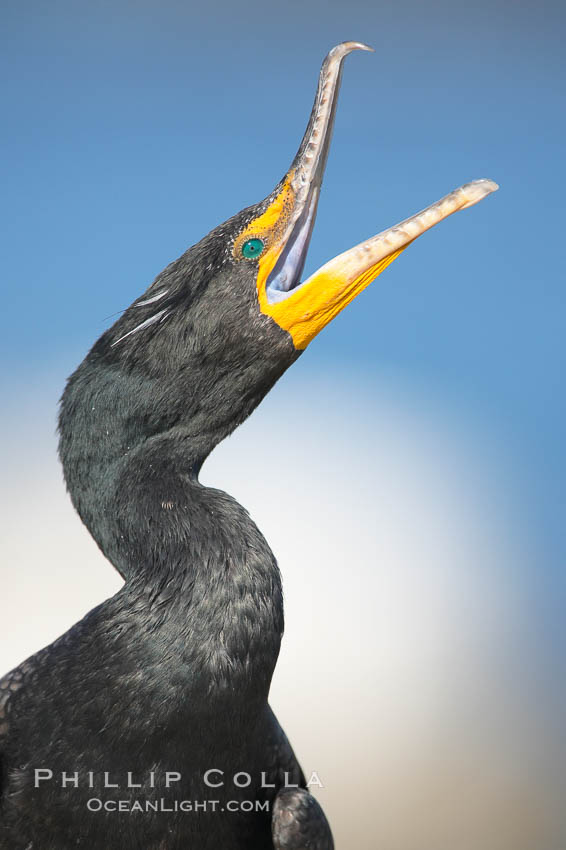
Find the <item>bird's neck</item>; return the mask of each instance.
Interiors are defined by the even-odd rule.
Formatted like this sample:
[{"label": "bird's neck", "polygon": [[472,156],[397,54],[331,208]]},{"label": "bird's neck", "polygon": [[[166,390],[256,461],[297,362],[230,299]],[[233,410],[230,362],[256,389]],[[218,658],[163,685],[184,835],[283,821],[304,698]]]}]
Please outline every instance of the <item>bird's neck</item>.
[{"label": "bird's neck", "polygon": [[238,689],[266,697],[278,653],[283,627],[282,593],[278,568],[268,545],[246,511],[226,493],[201,486],[197,476],[203,457],[203,441],[192,440],[191,424],[179,423],[139,439],[139,428],[127,417],[123,397],[116,396],[114,406],[108,393],[91,395],[86,402],[83,394],[64,399],[61,421],[61,452],[68,488],[76,508],[101,549],[127,581],[120,598],[137,622],[139,635],[151,635],[150,643],[179,671],[191,678],[193,687],[220,694]]}]

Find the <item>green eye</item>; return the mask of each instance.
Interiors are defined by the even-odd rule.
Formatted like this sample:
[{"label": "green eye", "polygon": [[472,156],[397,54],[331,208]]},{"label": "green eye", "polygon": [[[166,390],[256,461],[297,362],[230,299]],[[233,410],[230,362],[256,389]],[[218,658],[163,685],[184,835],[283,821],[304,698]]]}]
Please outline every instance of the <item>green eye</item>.
[{"label": "green eye", "polygon": [[262,240],[257,238],[253,238],[245,242],[242,247],[242,253],[243,257],[248,258],[255,258],[259,256],[262,252],[265,246]]}]

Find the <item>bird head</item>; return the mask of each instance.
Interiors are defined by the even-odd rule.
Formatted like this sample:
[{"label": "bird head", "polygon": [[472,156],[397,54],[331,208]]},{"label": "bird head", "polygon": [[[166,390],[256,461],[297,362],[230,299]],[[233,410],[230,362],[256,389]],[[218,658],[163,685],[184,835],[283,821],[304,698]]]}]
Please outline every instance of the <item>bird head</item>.
[{"label": "bird head", "polygon": [[[266,198],[224,222],[167,267],[96,344],[85,361],[86,369],[95,364],[115,389],[105,394],[113,408],[127,407],[127,419],[131,427],[125,438],[128,443],[171,427],[184,426],[200,460],[258,404],[278,378],[303,351],[315,336],[419,235],[455,211],[471,206],[498,187],[490,180],[479,180],[462,186],[428,208],[330,260],[304,281],[302,273],[315,219],[334,120],[344,57],[354,50],[371,50],[365,44],[346,42],[334,47],[323,61],[313,108],[301,145],[287,173]],[[105,393],[98,392],[98,404]]]}]

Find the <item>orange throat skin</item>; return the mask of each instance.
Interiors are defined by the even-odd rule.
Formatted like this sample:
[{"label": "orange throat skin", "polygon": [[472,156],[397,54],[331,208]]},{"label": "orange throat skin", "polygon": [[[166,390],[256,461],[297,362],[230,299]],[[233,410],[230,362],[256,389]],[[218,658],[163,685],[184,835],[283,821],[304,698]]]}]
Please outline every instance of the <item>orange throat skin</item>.
[{"label": "orange throat skin", "polygon": [[242,260],[242,247],[249,239],[260,238],[267,248],[258,260],[257,285],[258,302],[261,312],[271,317],[281,328],[289,333],[297,350],[304,350],[314,337],[402,252],[402,248],[350,279],[341,268],[322,268],[306,282],[292,289],[283,300],[270,303],[267,292],[267,281],[285,247],[292,224],[295,201],[295,194],[292,187],[293,173],[292,169],[285,178],[280,191],[265,211],[250,223],[234,242],[233,254],[235,259]]}]

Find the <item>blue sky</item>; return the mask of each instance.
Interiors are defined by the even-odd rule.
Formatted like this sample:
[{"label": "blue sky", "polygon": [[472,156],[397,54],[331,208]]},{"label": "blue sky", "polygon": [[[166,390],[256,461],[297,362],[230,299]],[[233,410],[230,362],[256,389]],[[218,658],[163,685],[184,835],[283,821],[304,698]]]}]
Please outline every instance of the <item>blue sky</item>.
[{"label": "blue sky", "polygon": [[551,563],[562,561],[566,552],[563,534],[566,411],[560,383],[565,370],[564,321],[565,294],[562,268],[565,101],[563,48],[565,13],[561,3],[449,3],[293,2],[272,9],[256,2],[198,4],[174,2],[6,3],[3,7],[3,112],[2,199],[4,328],[1,341],[8,385],[21,384],[23,375],[52,365],[63,380],[115,314],[143,290],[163,266],[225,217],[266,195],[291,161],[308,117],[320,60],[331,45],[347,38],[363,39],[375,47],[375,54],[355,54],[347,60],[334,140],[307,272],[338,252],[419,209],[464,181],[484,176],[498,180],[502,190],[479,207],[446,222],[419,241],[317,339],[299,365],[305,377],[330,372],[336,362],[358,374],[391,374],[467,415],[490,422],[523,474],[532,514]]},{"label": "blue sky", "polygon": [[[352,536],[371,498],[371,477],[387,467],[391,485],[377,488],[384,524],[397,530],[385,548],[409,575],[397,607],[400,622],[420,550],[434,585],[434,552],[447,568],[469,540],[461,571],[488,550],[483,569],[505,551],[492,602],[517,593],[521,638],[510,642],[508,658],[534,656],[519,699],[508,704],[525,705],[529,688],[550,703],[565,653],[566,294],[562,247],[566,136],[565,4],[476,0],[476,2],[3,2],[2,209],[3,514],[7,517],[13,628],[27,653],[62,630],[79,616],[70,601],[55,585],[47,598],[41,553],[51,540],[52,551],[45,563],[71,587],[72,564],[64,565],[66,535],[77,535],[55,471],[55,405],[66,378],[110,322],[162,268],[226,217],[267,195],[288,167],[307,123],[320,64],[329,47],[346,39],[364,40],[376,49],[346,59],[336,129],[306,271],[307,274],[340,251],[412,214],[466,181],[486,176],[499,182],[501,190],[479,205],[444,222],[413,245],[317,338],[237,437],[210,460],[214,483],[239,493],[270,538],[278,538],[278,523],[265,511],[263,469],[294,470],[303,481],[309,459],[285,444],[285,410],[296,431],[302,415],[309,417],[312,450],[322,429],[341,466],[351,463],[352,505],[341,506]],[[310,503],[333,515],[324,456],[318,452],[302,518]],[[255,474],[241,470],[262,421],[277,437],[279,468],[272,457],[255,458]],[[301,611],[294,608],[307,578],[288,569],[291,643],[301,640]],[[27,643],[18,604],[44,617],[61,604],[60,617]],[[33,504],[37,540],[26,553],[19,523]],[[473,630],[481,634],[481,600],[491,595],[478,578]],[[364,528],[357,541],[366,558],[381,543]],[[98,562],[84,609],[97,600]],[[404,516],[415,546],[403,555]],[[444,553],[444,517],[456,503]],[[419,668],[419,636],[407,686]],[[281,505],[293,504],[294,472]],[[492,661],[495,669],[500,633],[494,631]],[[294,538],[281,533],[279,547],[284,553]],[[24,572],[37,556],[37,573]]]}]

